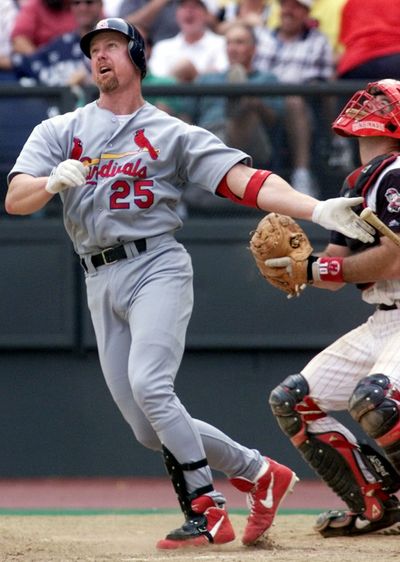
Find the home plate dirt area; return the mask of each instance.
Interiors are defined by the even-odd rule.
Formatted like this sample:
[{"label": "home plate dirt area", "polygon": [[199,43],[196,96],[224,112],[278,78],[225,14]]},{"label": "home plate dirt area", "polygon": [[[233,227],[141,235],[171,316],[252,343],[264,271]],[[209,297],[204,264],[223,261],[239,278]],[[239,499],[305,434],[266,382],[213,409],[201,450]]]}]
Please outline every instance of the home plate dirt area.
[{"label": "home plate dirt area", "polygon": [[46,479],[29,480],[7,479],[0,480],[0,561],[37,562],[104,562],[153,561],[192,562],[202,561],[237,562],[267,561],[280,562],[369,562],[379,559],[385,562],[400,560],[399,537],[374,534],[357,537],[325,539],[312,529],[317,514],[327,509],[344,507],[342,503],[329,489],[317,481],[299,482],[292,493],[284,501],[266,540],[257,547],[246,547],[241,544],[240,538],[246,522],[247,509],[244,496],[224,481],[215,484],[227,497],[230,516],[236,532],[236,540],[225,545],[173,551],[160,551],[154,546],[168,531],[181,525],[183,520],[170,484],[167,479],[108,478]]}]

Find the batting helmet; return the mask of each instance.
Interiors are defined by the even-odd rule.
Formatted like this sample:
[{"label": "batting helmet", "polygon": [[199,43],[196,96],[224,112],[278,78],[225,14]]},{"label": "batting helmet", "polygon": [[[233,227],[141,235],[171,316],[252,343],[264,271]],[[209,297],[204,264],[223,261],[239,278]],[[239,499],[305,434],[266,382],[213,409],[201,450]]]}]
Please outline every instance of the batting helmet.
[{"label": "batting helmet", "polygon": [[332,125],[333,130],[341,136],[353,136],[357,137],[376,136],[382,136],[396,138],[400,138],[400,81],[389,79],[385,79],[369,83],[366,89],[358,91],[351,98]]},{"label": "batting helmet", "polygon": [[91,58],[90,51],[90,45],[94,36],[101,32],[108,31],[116,31],[124,35],[129,40],[128,47],[129,56],[134,64],[140,69],[142,78],[144,78],[146,74],[146,69],[145,46],[143,38],[138,30],[133,26],[121,18],[107,18],[99,21],[96,25],[94,29],[86,34],[81,38],[80,45],[82,52],[89,58]]}]

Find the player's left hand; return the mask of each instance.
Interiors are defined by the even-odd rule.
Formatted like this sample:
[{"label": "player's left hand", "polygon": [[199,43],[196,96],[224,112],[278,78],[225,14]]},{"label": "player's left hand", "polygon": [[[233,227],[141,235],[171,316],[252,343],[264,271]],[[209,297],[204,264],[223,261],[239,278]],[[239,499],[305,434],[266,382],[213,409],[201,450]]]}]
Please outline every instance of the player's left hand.
[{"label": "player's left hand", "polygon": [[338,197],[319,202],[314,209],[312,216],[312,221],[329,230],[336,230],[348,237],[358,239],[365,243],[370,243],[374,242],[374,237],[375,229],[357,215],[351,208],[360,204],[363,202],[363,197],[356,197],[350,198]]}]

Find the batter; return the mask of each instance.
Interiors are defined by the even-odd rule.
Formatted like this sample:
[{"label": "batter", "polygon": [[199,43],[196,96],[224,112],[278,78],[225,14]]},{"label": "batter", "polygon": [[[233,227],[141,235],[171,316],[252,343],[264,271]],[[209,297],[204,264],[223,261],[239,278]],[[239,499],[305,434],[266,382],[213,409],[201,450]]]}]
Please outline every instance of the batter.
[{"label": "batter", "polygon": [[23,215],[38,211],[57,193],[62,199],[65,226],[85,273],[88,303],[96,335],[101,366],[111,394],[138,441],[148,448],[161,451],[186,521],[158,542],[158,548],[167,549],[225,543],[234,539],[235,534],[224,506],[226,500],[213,486],[210,467],[225,473],[236,487],[249,495],[251,510],[242,540],[245,545],[255,544],[271,526],[279,504],[298,478],[292,470],[234,441],[213,426],[191,417],[174,391],[174,381],[181,362],[193,301],[191,260],[184,247],[176,241],[173,233],[183,225],[176,211],[184,189],[190,185],[246,205],[295,215],[368,242],[373,239],[371,229],[351,209],[361,198],[338,198],[321,202],[294,191],[283,179],[269,171],[252,169],[248,154],[227,147],[215,136],[203,129],[189,125],[157,109],[142,98],[141,81],[147,72],[143,39],[136,29],[120,18],[104,19],[81,40],[81,49],[91,60],[93,78],[100,91],[100,99],[72,112],[44,121],[33,130],[10,173],[6,207],[8,213]]}]

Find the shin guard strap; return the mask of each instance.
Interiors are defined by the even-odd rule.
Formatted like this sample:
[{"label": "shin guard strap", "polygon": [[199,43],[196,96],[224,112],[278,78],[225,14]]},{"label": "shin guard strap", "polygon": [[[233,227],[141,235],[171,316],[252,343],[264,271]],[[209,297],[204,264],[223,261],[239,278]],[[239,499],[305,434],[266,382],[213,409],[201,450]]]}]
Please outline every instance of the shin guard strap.
[{"label": "shin guard strap", "polygon": [[199,488],[190,493],[188,492],[186,482],[183,471],[188,471],[195,470],[208,466],[207,459],[202,459],[197,462],[180,464],[171,452],[162,444],[162,449],[165,466],[170,477],[182,511],[187,519],[193,516],[194,513],[191,507],[191,503],[195,498],[213,491],[214,489],[212,484]]}]

